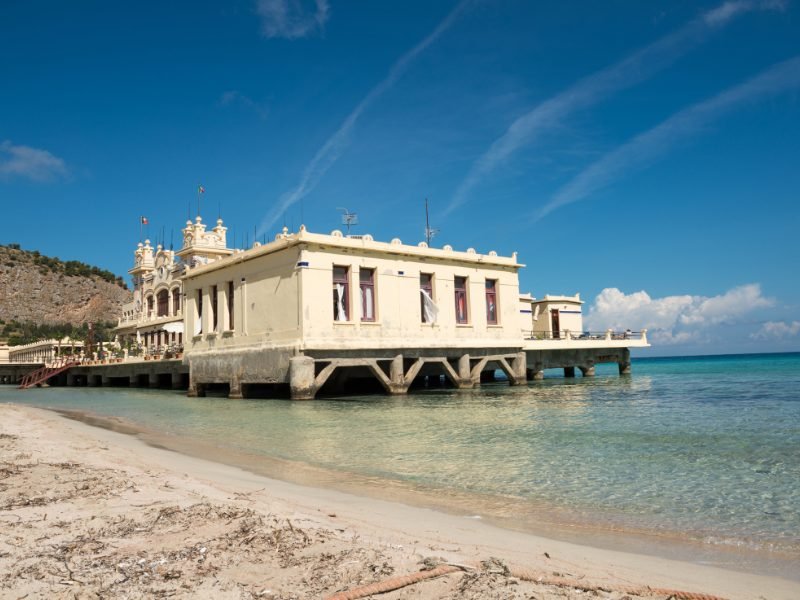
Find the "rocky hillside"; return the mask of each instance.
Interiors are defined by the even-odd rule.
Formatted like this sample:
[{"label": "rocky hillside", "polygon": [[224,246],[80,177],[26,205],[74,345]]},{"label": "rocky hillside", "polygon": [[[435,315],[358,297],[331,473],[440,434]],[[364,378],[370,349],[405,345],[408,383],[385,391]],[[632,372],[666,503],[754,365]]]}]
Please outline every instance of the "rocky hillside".
[{"label": "rocky hillside", "polygon": [[35,251],[22,250],[14,244],[0,247],[0,321],[13,321],[38,323],[69,323],[78,325],[90,322],[116,321],[122,305],[131,300],[131,292],[125,288],[123,280],[112,273],[75,261],[66,261],[44,256]]}]

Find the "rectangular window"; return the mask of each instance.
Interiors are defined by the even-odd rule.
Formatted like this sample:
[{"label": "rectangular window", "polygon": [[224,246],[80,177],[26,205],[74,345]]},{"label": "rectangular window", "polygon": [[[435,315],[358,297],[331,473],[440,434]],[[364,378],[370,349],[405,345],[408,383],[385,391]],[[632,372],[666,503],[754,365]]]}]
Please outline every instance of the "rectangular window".
[{"label": "rectangular window", "polygon": [[349,320],[349,268],[342,266],[333,266],[333,310],[334,320],[342,322]]},{"label": "rectangular window", "polygon": [[228,285],[228,293],[227,297],[228,305],[228,330],[234,330],[234,282],[229,280]]},{"label": "rectangular window", "polygon": [[157,294],[157,316],[159,317],[168,315],[168,310],[169,296],[167,290],[163,290]]},{"label": "rectangular window", "polygon": [[436,315],[432,309],[435,305],[433,303],[433,278],[432,274],[420,273],[420,291],[421,323],[434,323],[436,320]]},{"label": "rectangular window", "polygon": [[375,322],[375,298],[374,281],[375,269],[359,269],[359,279],[361,302],[361,320],[368,322]]},{"label": "rectangular window", "polygon": [[497,292],[496,290],[498,281],[487,279],[485,283],[486,310],[487,324],[494,325],[498,324],[497,313]]},{"label": "rectangular window", "polygon": [[176,288],[172,291],[173,299],[173,315],[176,316],[180,313],[181,307],[181,292],[180,288]]},{"label": "rectangular window", "polygon": [[467,294],[467,277],[454,277],[455,302],[456,318],[456,322],[459,324],[466,324],[469,322],[468,317]]},{"label": "rectangular window", "polygon": [[210,299],[211,305],[212,327],[212,331],[217,331],[218,327],[218,289],[216,285],[211,287],[211,297]]},{"label": "rectangular window", "polygon": [[194,335],[201,335],[203,328],[203,293],[202,289],[197,289],[197,319],[195,323],[194,331]]}]

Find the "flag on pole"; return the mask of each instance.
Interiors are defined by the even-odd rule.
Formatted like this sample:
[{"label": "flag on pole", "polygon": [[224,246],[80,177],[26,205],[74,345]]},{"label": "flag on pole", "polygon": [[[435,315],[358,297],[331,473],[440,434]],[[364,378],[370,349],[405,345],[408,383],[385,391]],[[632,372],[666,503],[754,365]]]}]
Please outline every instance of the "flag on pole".
[{"label": "flag on pole", "polygon": [[148,225],[149,223],[148,219],[144,216],[141,216],[140,219],[140,224],[144,225]]},{"label": "flag on pole", "polygon": [[205,191],[204,187],[201,185],[199,185],[198,188],[198,194],[203,194]]}]

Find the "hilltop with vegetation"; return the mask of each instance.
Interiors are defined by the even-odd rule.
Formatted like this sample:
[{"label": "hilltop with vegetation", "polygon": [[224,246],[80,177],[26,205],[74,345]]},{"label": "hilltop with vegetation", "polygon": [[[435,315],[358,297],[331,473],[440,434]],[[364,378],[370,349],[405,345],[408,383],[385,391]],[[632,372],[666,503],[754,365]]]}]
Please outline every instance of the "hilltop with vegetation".
[{"label": "hilltop with vegetation", "polygon": [[21,249],[17,243],[4,246],[0,244],[0,339],[7,338],[10,344],[25,343],[46,337],[63,337],[67,334],[80,340],[86,336],[88,323],[95,323],[96,331],[104,333],[117,319],[123,305],[131,300],[131,294],[122,278],[109,271],[77,261],[63,261],[56,257],[43,256],[40,252]]}]

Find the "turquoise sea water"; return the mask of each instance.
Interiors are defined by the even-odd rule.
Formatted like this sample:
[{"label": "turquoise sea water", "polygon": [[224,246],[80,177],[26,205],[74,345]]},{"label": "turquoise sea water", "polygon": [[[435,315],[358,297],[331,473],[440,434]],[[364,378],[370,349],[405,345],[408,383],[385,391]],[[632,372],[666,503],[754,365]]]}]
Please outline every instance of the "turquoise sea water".
[{"label": "turquoise sea water", "polygon": [[547,372],[546,380],[512,388],[500,382],[469,391],[431,389],[402,397],[364,396],[297,402],[282,400],[229,400],[219,397],[190,399],[177,392],[120,388],[53,388],[24,391],[0,387],[0,401],[113,416],[161,435],[161,440],[187,440],[218,449],[232,463],[239,456],[285,459],[413,490],[423,490],[432,496],[457,498],[462,510],[534,527],[537,522],[565,523],[574,529],[591,523],[608,532],[632,532],[641,536],[680,538],[701,547],[752,552],[792,561],[800,560],[800,353],[634,360],[632,377],[618,377],[615,365],[599,367],[595,378],[564,379],[559,372]]}]

